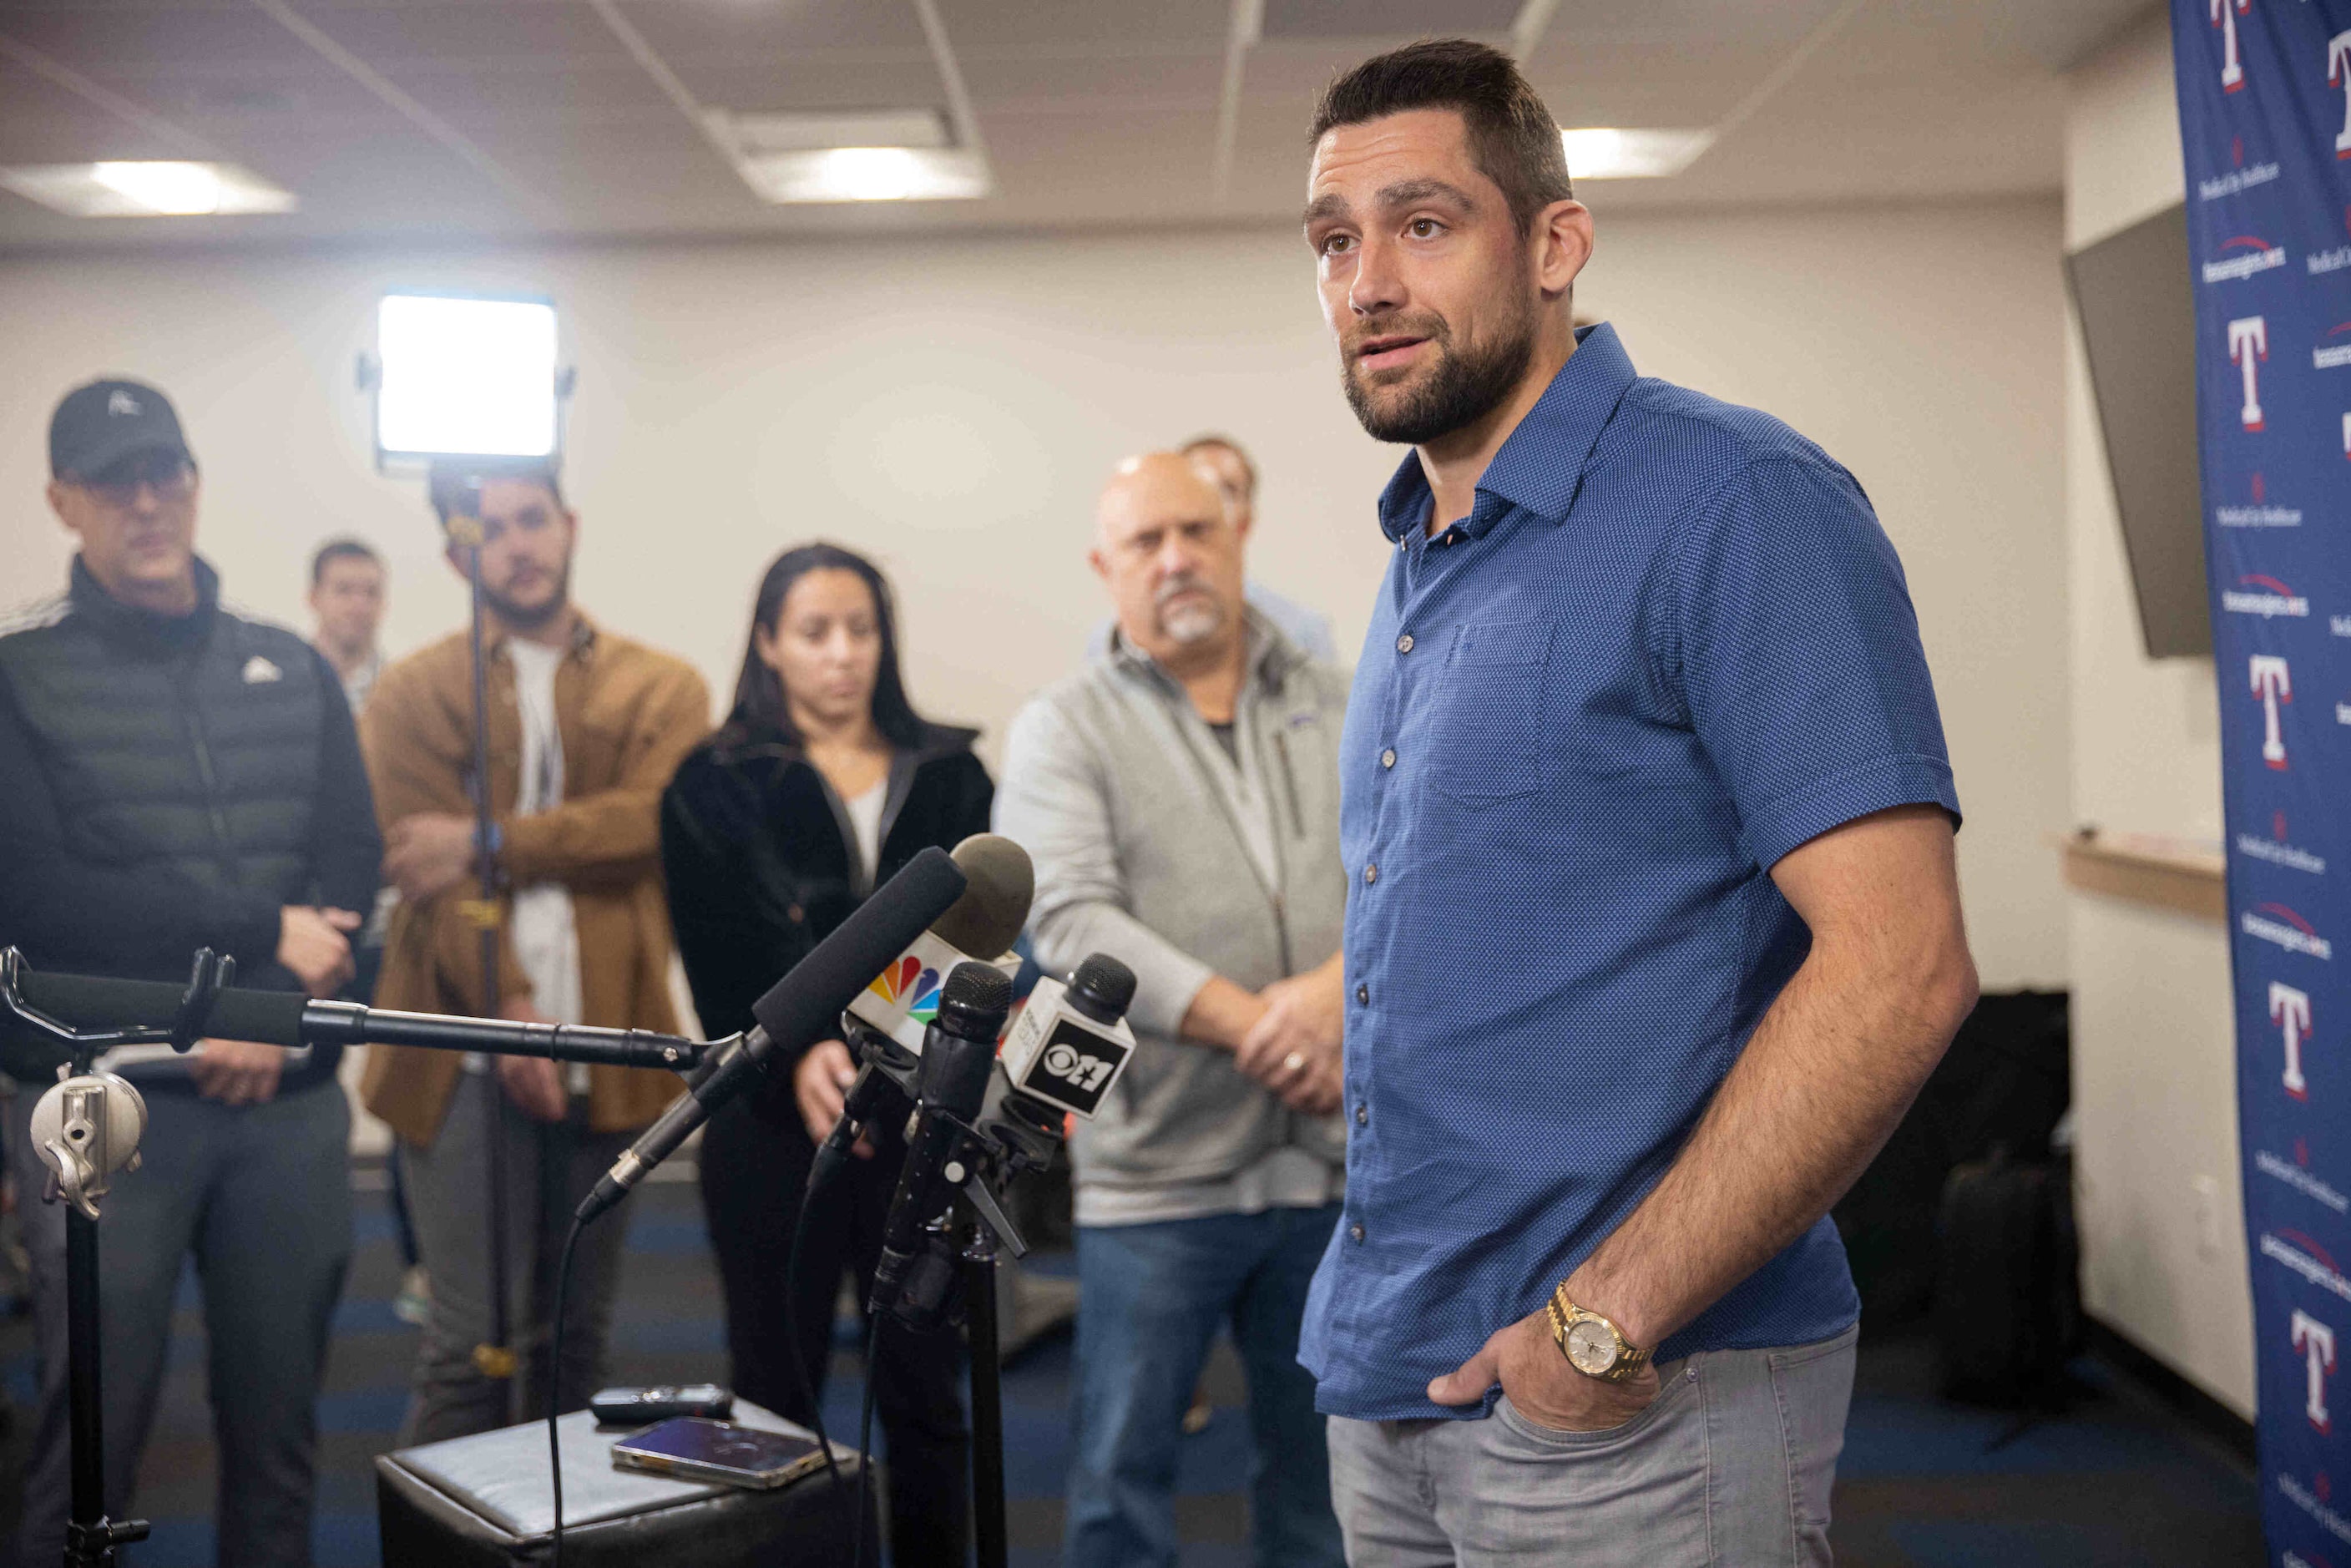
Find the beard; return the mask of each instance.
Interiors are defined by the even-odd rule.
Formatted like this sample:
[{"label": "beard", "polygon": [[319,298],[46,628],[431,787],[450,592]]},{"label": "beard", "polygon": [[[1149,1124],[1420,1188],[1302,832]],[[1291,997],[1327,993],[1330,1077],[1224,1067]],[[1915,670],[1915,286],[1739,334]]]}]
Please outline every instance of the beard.
[{"label": "beard", "polygon": [[[1158,592],[1155,607],[1160,629],[1170,641],[1187,646],[1204,641],[1221,630],[1227,620],[1224,606],[1207,587],[1205,580],[1190,575],[1171,579]],[[1176,603],[1179,595],[1188,595]]]},{"label": "beard", "polygon": [[486,583],[481,590],[484,602],[510,630],[527,632],[536,631],[556,618],[567,607],[569,596],[569,564],[567,560],[558,578],[553,591],[543,602],[534,605],[523,605]]},{"label": "beard", "polygon": [[1343,345],[1342,385],[1350,406],[1366,432],[1377,441],[1417,445],[1434,441],[1486,417],[1510,395],[1525,373],[1535,347],[1537,322],[1534,309],[1523,304],[1491,339],[1456,345],[1449,327],[1440,317],[1384,322],[1357,335],[1364,339],[1408,329],[1425,335],[1437,351],[1436,363],[1422,372],[1416,383],[1400,383],[1397,397],[1384,406],[1375,402],[1373,389],[1364,384]]}]

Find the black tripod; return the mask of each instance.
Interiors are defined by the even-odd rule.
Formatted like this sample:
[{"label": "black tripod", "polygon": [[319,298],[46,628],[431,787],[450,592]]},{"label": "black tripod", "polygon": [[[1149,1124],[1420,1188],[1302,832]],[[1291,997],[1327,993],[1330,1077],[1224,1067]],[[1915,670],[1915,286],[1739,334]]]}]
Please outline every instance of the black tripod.
[{"label": "black tripod", "polygon": [[68,1431],[70,1447],[70,1506],[63,1561],[66,1568],[114,1568],[117,1547],[146,1539],[151,1526],[142,1520],[112,1521],[107,1517],[103,1423],[99,1207],[115,1172],[136,1170],[147,1111],[136,1089],[120,1077],[92,1071],[98,1055],[119,1045],[168,1043],[183,1053],[194,1045],[219,988],[234,978],[234,959],[216,958],[211,949],[200,950],[172,1026],[80,1032],[25,1003],[20,991],[21,956],[10,946],[0,952],[0,1017],[65,1049],[68,1059],[57,1083],[44,1093],[32,1118],[32,1136],[51,1174],[45,1202],[65,1201]]},{"label": "black tripod", "polygon": [[[477,862],[477,896],[464,905],[465,916],[476,927],[485,1016],[495,1018],[500,1013],[499,935],[504,917],[496,864],[496,826],[489,767],[486,622],[482,580],[483,527],[478,517],[479,476],[467,476],[463,487],[473,502],[463,513],[452,512],[448,523],[451,540],[465,551],[470,601],[469,643],[472,724],[471,797],[475,814],[475,845]],[[517,1357],[511,1344],[507,1239],[509,1226],[507,1159],[503,1136],[504,1092],[494,1071],[478,1074],[478,1092],[486,1097],[488,1336],[471,1354],[477,1373],[507,1385],[507,1416],[512,1420]]]}]

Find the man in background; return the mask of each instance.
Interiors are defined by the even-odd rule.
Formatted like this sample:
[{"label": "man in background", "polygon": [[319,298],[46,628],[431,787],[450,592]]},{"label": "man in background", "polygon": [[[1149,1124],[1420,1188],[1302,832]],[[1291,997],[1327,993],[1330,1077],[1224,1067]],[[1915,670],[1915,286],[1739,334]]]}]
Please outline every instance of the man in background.
[{"label": "man in background", "polygon": [[[658,867],[657,801],[680,760],[709,727],[706,687],[686,664],[599,626],[572,604],[569,587],[580,526],[550,470],[476,478],[436,471],[431,497],[444,528],[480,528],[494,828],[480,845],[467,789],[473,730],[468,635],[456,632],[386,669],[362,722],[388,850],[384,870],[401,890],[375,1001],[387,1009],[482,1014],[488,998],[469,902],[477,895],[478,855],[487,854],[501,883],[496,946],[498,1012],[507,1019],[675,1030],[667,985],[671,942]],[[629,1142],[680,1090],[665,1072],[377,1047],[365,1067],[363,1103],[393,1128],[431,1299],[401,1444],[436,1440],[505,1426],[513,1407],[507,1381],[481,1370],[474,1353],[490,1338],[488,1141],[503,1141],[512,1332],[525,1410],[542,1409],[551,1377],[564,1409],[583,1406],[601,1365],[626,1221],[616,1216],[585,1231],[569,1287],[561,1368],[547,1364],[557,1257],[571,1211]],[[453,531],[447,559],[465,574],[469,551]]]},{"label": "man in background", "polygon": [[1246,1369],[1257,1458],[1251,1488],[1254,1554],[1261,1568],[1336,1568],[1342,1560],[1311,1381],[1293,1360],[1309,1279],[1339,1213],[1343,1137],[1335,1117],[1342,1006],[1337,953],[1346,893],[1337,842],[1336,748],[1348,691],[1343,672],[1313,661],[1244,600],[1243,530],[1207,474],[1182,455],[1160,452],[1123,463],[1101,498],[1092,563],[1112,595],[1118,619],[1108,653],[1035,698],[1013,723],[997,802],[998,829],[1030,850],[1038,879],[1030,927],[1040,962],[1065,973],[1095,950],[1123,959],[1140,979],[1130,1019],[1142,1041],[1133,1069],[1074,1142],[1081,1311],[1065,1561],[1073,1568],[1172,1568],[1178,1557],[1174,1487],[1184,1415],[1216,1333],[1229,1323]]},{"label": "man in background", "polygon": [[[1238,539],[1245,549],[1254,528],[1257,473],[1254,463],[1235,439],[1215,433],[1195,437],[1179,449],[1178,455],[1191,460],[1216,486],[1225,501]],[[1288,599],[1253,578],[1246,580],[1243,591],[1249,606],[1265,617],[1309,658],[1326,664],[1339,662],[1330,616]],[[1107,620],[1096,627],[1089,643],[1089,657],[1099,657],[1109,651],[1113,623]]]},{"label": "man in background", "polygon": [[[235,985],[334,997],[353,973],[349,935],[373,901],[381,848],[351,718],[332,671],[298,635],[222,609],[217,574],[193,552],[200,477],[174,411],[161,391],[132,381],[99,381],[68,394],[51,422],[49,505],[78,542],[68,591],[14,617],[0,632],[0,944],[20,946],[30,967],[185,984],[198,946],[238,959]],[[125,1518],[171,1350],[172,1310],[183,1265],[193,1254],[203,1286],[207,1371],[220,1476],[215,1524],[221,1563],[299,1565],[310,1562],[317,1397],[350,1243],[348,1103],[334,1081],[337,1051],[207,1039],[190,1056],[111,1064],[139,1087],[149,1111],[139,1170],[116,1176],[99,1232],[104,1458],[109,1516]],[[32,1268],[42,1407],[26,1481],[18,1561],[29,1567],[61,1560],[69,1499],[64,1211],[37,1200],[49,1176],[28,1134],[42,1082],[20,1085],[7,1137]]]},{"label": "man in background", "polygon": [[344,537],[327,541],[315,551],[310,560],[310,586],[306,599],[316,622],[311,643],[338,674],[354,716],[362,710],[383,665],[377,638],[386,606],[387,570],[379,553],[358,538]]}]

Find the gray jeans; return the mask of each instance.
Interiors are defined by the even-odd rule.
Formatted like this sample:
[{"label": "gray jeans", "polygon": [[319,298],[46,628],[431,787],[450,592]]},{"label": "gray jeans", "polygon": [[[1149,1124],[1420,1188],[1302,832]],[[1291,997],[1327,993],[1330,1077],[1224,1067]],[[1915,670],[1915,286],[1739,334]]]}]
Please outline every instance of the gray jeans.
[{"label": "gray jeans", "polygon": [[[421,1261],[431,1281],[431,1304],[412,1377],[412,1397],[397,1441],[401,1448],[494,1429],[545,1413],[556,1271],[573,1209],[634,1137],[629,1133],[594,1134],[584,1128],[585,1101],[575,1097],[569,1124],[540,1124],[518,1111],[488,1075],[468,1073],[460,1080],[435,1143],[423,1150],[402,1145],[398,1152]],[[567,1301],[560,1397],[563,1409],[583,1408],[602,1364],[631,1206],[624,1204],[584,1230],[576,1252]],[[473,1354],[489,1334],[487,1101],[496,1098],[507,1185],[506,1248],[511,1347],[517,1354],[518,1388],[478,1371]]]},{"label": "gray jeans", "polygon": [[[131,1513],[133,1484],[165,1375],[174,1302],[183,1261],[193,1253],[202,1288],[207,1342],[207,1378],[218,1464],[217,1558],[223,1563],[301,1566],[309,1563],[318,1398],[333,1314],[351,1249],[352,1214],[348,1169],[349,1107],[341,1090],[329,1081],[257,1106],[230,1107],[180,1090],[150,1094],[141,1170],[116,1176],[99,1223],[102,1408],[108,1514],[119,1520]],[[47,1084],[21,1084],[7,1136],[32,1272],[41,1374],[41,1408],[27,1474],[17,1562],[37,1568],[59,1562],[69,1508],[69,1449],[67,1408],[65,1225],[62,1207],[41,1202],[47,1169],[29,1145],[30,1112]]]},{"label": "gray jeans", "polygon": [[1489,1419],[1367,1422],[1331,1417],[1328,1440],[1333,1495],[1352,1568],[1827,1568],[1831,1491],[1851,1394],[1857,1329],[1824,1342],[1790,1348],[1704,1353],[1660,1366],[1660,1397],[1626,1426],[1597,1432],[1564,1432],[1535,1425],[1504,1398]]}]

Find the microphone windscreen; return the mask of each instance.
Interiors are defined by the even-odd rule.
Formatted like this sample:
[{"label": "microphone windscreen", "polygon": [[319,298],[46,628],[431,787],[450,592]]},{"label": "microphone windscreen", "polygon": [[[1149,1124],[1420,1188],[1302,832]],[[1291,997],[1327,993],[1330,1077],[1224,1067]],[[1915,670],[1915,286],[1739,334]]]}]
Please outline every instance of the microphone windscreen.
[{"label": "microphone windscreen", "polygon": [[1000,1028],[1001,1019],[1008,1012],[1012,999],[1012,979],[989,963],[967,962],[956,965],[945,979],[941,998],[941,1012],[953,1006],[981,1016],[993,1015]]},{"label": "microphone windscreen", "polygon": [[[47,973],[27,969],[19,974],[19,993],[26,1005],[84,1033],[141,1027],[168,1028],[174,1022],[185,988],[178,983]],[[308,998],[298,993],[226,988],[217,994],[203,1032],[209,1037],[250,1040],[292,1048],[301,1046],[300,1025]],[[33,1027],[9,1020],[0,1024],[0,1069],[29,1083],[47,1077],[68,1058],[67,1049]]]},{"label": "microphone windscreen", "polygon": [[1034,897],[1034,869],[1029,854],[1013,840],[990,832],[968,837],[956,847],[952,857],[967,879],[967,887],[955,904],[930,927],[935,936],[964,954],[987,962],[1009,950],[1025,925]]},{"label": "microphone windscreen", "polygon": [[[185,987],[179,983],[41,973],[28,970],[20,975],[20,991],[26,1004],[83,1031],[139,1027],[168,1028],[174,1022]],[[300,1024],[308,998],[300,993],[228,988],[218,992],[202,1030],[205,1036],[255,1041],[291,1048],[301,1046]]]},{"label": "microphone windscreen", "polygon": [[934,847],[923,850],[785,975],[752,1008],[757,1021],[788,1061],[818,1040],[838,1037],[841,1012],[903,952],[937,922],[967,890],[967,875],[946,852]]}]

